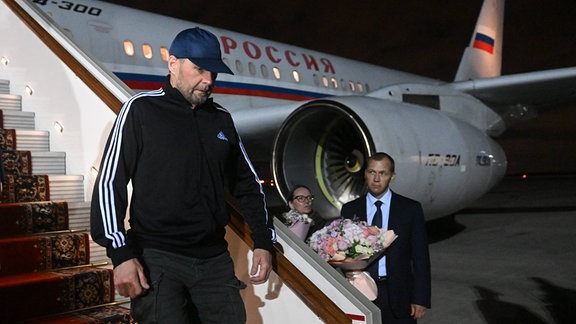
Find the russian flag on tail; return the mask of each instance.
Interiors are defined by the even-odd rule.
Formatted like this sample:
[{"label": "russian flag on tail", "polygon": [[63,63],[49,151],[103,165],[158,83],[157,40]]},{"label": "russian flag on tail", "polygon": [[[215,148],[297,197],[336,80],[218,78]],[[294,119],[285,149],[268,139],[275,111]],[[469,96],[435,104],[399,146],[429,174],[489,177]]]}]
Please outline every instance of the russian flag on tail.
[{"label": "russian flag on tail", "polygon": [[473,47],[478,49],[483,50],[491,54],[493,54],[494,48],[494,39],[491,37],[481,33],[477,32],[474,39],[473,46]]}]

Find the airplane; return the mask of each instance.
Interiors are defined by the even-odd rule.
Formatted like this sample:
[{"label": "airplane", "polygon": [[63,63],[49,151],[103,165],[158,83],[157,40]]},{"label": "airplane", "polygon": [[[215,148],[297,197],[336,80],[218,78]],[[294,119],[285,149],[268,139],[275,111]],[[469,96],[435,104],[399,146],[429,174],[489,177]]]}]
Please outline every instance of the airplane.
[{"label": "airplane", "polygon": [[224,59],[235,75],[218,75],[213,98],[231,112],[249,155],[265,187],[269,206],[282,206],[289,191],[295,184],[307,184],[316,195],[315,209],[326,218],[338,217],[341,205],[365,193],[363,173],[367,157],[380,150],[394,156],[397,176],[391,188],[421,202],[427,219],[449,215],[471,204],[500,182],[506,172],[507,162],[505,153],[493,138],[502,134],[513,122],[533,113],[539,107],[566,102],[574,102],[576,95],[572,89],[576,81],[576,67],[501,76],[504,9],[504,0],[484,0],[469,46],[465,50],[454,81],[447,82],[390,69],[248,35],[95,0],[33,0],[32,2],[66,32],[68,36],[112,73],[136,92],[160,88],[167,74],[166,62],[170,43],[176,33],[186,28],[199,26],[213,32],[220,40]]}]

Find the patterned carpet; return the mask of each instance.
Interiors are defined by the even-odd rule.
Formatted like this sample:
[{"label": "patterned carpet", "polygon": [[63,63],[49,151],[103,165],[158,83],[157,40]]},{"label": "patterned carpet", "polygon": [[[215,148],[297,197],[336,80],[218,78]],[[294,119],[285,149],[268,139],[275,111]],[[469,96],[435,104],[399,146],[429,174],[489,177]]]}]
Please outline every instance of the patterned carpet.
[{"label": "patterned carpet", "polygon": [[68,212],[68,205],[66,201],[41,201],[43,202],[20,203],[0,204],[0,236],[18,235],[67,230],[69,225]]},{"label": "patterned carpet", "polygon": [[0,149],[5,150],[16,150],[16,133],[14,129],[0,129]]},{"label": "patterned carpet", "polygon": [[114,298],[114,289],[112,279],[112,269],[87,267],[81,268],[66,269],[49,272],[30,273],[6,277],[0,281],[0,323],[12,323],[31,318],[72,311],[113,302]]},{"label": "patterned carpet", "polygon": [[31,272],[50,271],[57,269],[81,265],[85,265],[89,263],[89,238],[87,233],[64,233],[50,236],[38,236],[14,237],[0,240],[0,263],[2,266],[0,269],[0,277],[5,276]]},{"label": "patterned carpet", "polygon": [[10,175],[30,175],[32,172],[32,160],[30,151],[25,151],[3,150],[0,159],[2,162],[5,174]]},{"label": "patterned carpet", "polygon": [[0,202],[4,203],[27,202],[46,201],[50,200],[49,193],[49,182],[48,175],[22,175],[18,176],[10,175],[5,175],[3,185],[2,197]]},{"label": "patterned carpet", "polygon": [[[68,203],[64,201],[31,201],[29,202],[7,203],[0,204],[0,323],[37,323],[70,324],[90,323],[95,324],[108,324],[133,323],[128,308],[119,305],[111,306],[115,299],[112,269],[90,266],[90,238],[86,231],[73,232],[69,231]],[[43,199],[47,196],[48,176],[7,176],[8,189],[4,193],[9,200],[24,199]]]},{"label": "patterned carpet", "polygon": [[115,294],[113,280],[113,272],[110,268],[90,265],[90,238],[87,231],[69,231],[68,203],[64,201],[50,201],[49,179],[47,175],[32,175],[32,158],[30,152],[16,150],[16,131],[12,129],[2,129],[2,117],[0,109],[0,167],[4,169],[3,190],[0,199],[0,323],[97,324],[133,324],[129,308],[114,304]]}]

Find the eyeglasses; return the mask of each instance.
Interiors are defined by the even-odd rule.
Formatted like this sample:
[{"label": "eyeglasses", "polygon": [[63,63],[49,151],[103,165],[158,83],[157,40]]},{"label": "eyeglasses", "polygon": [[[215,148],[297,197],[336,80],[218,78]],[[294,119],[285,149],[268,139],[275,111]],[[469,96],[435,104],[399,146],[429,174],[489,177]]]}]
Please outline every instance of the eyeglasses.
[{"label": "eyeglasses", "polygon": [[312,201],[316,198],[312,195],[308,196],[299,195],[294,197],[294,200],[297,200],[299,202],[304,202],[306,200]]}]

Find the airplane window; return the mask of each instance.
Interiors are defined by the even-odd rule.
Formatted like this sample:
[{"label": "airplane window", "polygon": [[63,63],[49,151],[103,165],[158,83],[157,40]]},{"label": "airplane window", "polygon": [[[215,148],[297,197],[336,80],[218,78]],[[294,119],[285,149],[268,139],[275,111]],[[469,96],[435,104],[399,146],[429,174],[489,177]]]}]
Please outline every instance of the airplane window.
[{"label": "airplane window", "polygon": [[276,79],[280,79],[281,78],[281,74],[279,69],[276,67],[274,67],[273,70],[274,75]]},{"label": "airplane window", "polygon": [[300,81],[300,77],[298,71],[294,70],[292,74],[293,74],[294,81],[295,80],[298,84]]},{"label": "airplane window", "polygon": [[313,81],[316,86],[319,86],[320,85],[320,81],[318,76],[317,74],[313,74]]},{"label": "airplane window", "polygon": [[349,81],[349,85],[352,92],[355,92],[355,85],[353,81]]},{"label": "airplane window", "polygon": [[262,64],[261,67],[261,73],[263,77],[268,78],[269,75],[268,70],[266,65]]},{"label": "airplane window", "polygon": [[365,84],[365,88],[367,93],[371,92],[370,88],[368,84]]},{"label": "airplane window", "polygon": [[126,54],[126,55],[130,56],[134,56],[135,50],[134,52],[134,47],[132,42],[128,40],[125,40],[124,43],[124,50]]},{"label": "airplane window", "polygon": [[328,87],[329,86],[328,79],[326,76],[323,76],[322,78],[322,82],[324,86],[324,87]]},{"label": "airplane window", "polygon": [[237,72],[240,74],[244,73],[243,72],[243,67],[241,61],[237,60],[236,60],[235,64]]},{"label": "airplane window", "polygon": [[153,54],[152,49],[150,45],[146,43],[145,42],[142,46],[142,51],[145,58],[150,59],[152,58]]},{"label": "airplane window", "polygon": [[160,50],[160,55],[163,61],[168,61],[169,55],[169,53],[168,48],[164,47],[161,47]]},{"label": "airplane window", "polygon": [[338,87],[338,82],[333,76],[331,79],[332,86],[337,89]]},{"label": "airplane window", "polygon": [[347,83],[346,82],[343,78],[342,80],[341,78],[340,83],[343,90],[346,90]]},{"label": "airplane window", "polygon": [[361,83],[359,81],[357,85],[358,92],[363,92],[363,87]]},{"label": "airplane window", "polygon": [[249,62],[248,66],[249,72],[251,75],[255,75],[256,73],[256,68],[253,62]]}]

